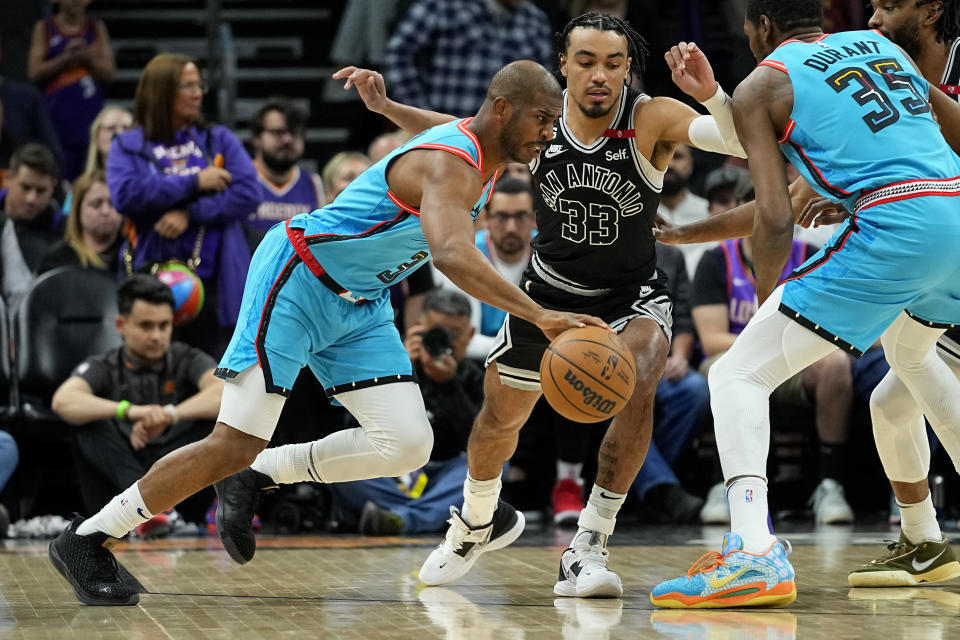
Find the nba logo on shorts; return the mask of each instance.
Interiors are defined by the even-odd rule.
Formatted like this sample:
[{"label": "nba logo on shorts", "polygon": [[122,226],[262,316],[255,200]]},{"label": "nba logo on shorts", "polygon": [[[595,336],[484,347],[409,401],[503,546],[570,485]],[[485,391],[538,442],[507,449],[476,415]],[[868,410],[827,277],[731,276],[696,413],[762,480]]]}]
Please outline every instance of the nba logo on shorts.
[{"label": "nba logo on shorts", "polygon": [[745,492],[745,502],[753,502],[753,490],[751,489],[746,489]]}]

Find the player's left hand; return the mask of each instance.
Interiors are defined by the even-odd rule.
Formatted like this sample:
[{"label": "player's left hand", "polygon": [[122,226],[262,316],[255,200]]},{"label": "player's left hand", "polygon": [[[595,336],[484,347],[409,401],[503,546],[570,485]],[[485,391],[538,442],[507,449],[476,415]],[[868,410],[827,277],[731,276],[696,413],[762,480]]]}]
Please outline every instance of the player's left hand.
[{"label": "player's left hand", "polygon": [[658,214],[655,215],[655,225],[652,230],[653,235],[656,240],[664,244],[673,245],[681,244],[681,234],[678,229],[680,228],[672,224]]},{"label": "player's left hand", "polygon": [[337,71],[331,77],[336,80],[345,79],[344,90],[349,90],[352,86],[356,87],[358,93],[368,110],[375,113],[382,113],[388,101],[383,75],[372,70],[348,66]]},{"label": "player's left hand", "polygon": [[842,205],[835,203],[824,197],[814,197],[807,202],[796,222],[802,227],[807,228],[836,224],[841,222],[851,215]]},{"label": "player's left hand", "polygon": [[176,239],[186,230],[189,224],[189,215],[187,211],[183,210],[171,210],[164,214],[154,225],[154,230],[163,237],[169,239]]},{"label": "player's left hand", "polygon": [[534,323],[542,330],[549,340],[552,340],[567,330],[573,328],[581,328],[587,326],[597,326],[610,330],[609,326],[601,319],[594,316],[576,313],[543,309]]},{"label": "player's left hand", "polygon": [[680,42],[667,51],[664,57],[670,69],[673,82],[683,91],[699,102],[703,102],[714,96],[717,91],[717,85],[712,68],[706,56],[695,43]]}]

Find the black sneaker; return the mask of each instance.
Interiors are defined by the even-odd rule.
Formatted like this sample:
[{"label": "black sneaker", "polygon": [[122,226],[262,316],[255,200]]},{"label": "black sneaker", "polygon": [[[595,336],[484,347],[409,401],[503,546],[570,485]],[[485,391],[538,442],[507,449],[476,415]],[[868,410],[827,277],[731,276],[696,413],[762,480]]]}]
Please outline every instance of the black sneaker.
[{"label": "black sneaker", "polygon": [[233,560],[241,565],[248,562],[255,556],[256,544],[252,522],[265,492],[277,489],[279,485],[265,474],[247,468],[214,484],[218,499],[218,505],[216,511],[216,524],[223,546]]},{"label": "black sneaker", "polygon": [[139,593],[124,582],[121,578],[117,562],[110,550],[118,541],[105,533],[97,532],[83,536],[76,534],[76,530],[85,519],[77,515],[64,531],[57,536],[49,545],[49,557],[54,566],[70,583],[78,600],[84,604],[96,606],[126,606],[139,604]]}]

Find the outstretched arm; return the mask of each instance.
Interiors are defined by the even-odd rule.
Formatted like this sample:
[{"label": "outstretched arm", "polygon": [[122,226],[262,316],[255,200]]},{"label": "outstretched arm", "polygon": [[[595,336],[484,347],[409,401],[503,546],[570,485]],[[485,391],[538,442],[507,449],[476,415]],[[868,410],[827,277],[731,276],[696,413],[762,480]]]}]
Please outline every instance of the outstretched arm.
[{"label": "outstretched arm", "polygon": [[368,110],[385,116],[402,129],[412,135],[435,126],[454,120],[453,116],[417,108],[396,102],[387,97],[383,75],[375,71],[349,66],[339,70],[331,77],[336,80],[345,79],[344,89],[356,88],[358,93]]},{"label": "outstretched arm", "polygon": [[793,92],[788,76],[777,70],[760,66],[735,90],[734,115],[740,141],[747,152],[756,195],[756,211],[752,236],[758,303],[762,304],[775,288],[790,251],[793,237],[794,216],[789,198],[784,160],[779,149],[776,118],[781,118],[785,122],[792,108]]}]

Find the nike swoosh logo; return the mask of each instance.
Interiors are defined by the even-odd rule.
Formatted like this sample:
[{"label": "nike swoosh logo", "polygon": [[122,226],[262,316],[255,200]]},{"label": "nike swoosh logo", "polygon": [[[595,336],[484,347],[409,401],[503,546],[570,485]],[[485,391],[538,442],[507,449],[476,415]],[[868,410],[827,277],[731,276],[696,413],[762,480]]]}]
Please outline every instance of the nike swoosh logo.
[{"label": "nike swoosh logo", "polygon": [[143,513],[140,507],[139,509],[138,507],[137,512],[143,519],[148,520],[149,520],[149,518],[143,514]]},{"label": "nike swoosh logo", "polygon": [[605,494],[601,489],[600,497],[607,499],[617,499],[613,496],[612,496]]},{"label": "nike swoosh logo", "polygon": [[718,589],[722,588],[748,571],[750,567],[743,567],[738,571],[722,579],[718,579],[717,577],[712,578],[710,584],[711,588]]},{"label": "nike swoosh logo", "polygon": [[549,149],[544,152],[545,158],[552,158],[566,152],[568,149],[561,149],[557,150]]},{"label": "nike swoosh logo", "polygon": [[936,560],[946,552],[946,549],[943,549],[938,555],[926,561],[922,562],[918,562],[916,557],[913,558],[911,563],[914,570],[921,572],[925,570],[931,566]]},{"label": "nike swoosh logo", "polygon": [[445,567],[447,563],[445,562],[440,564],[439,563],[439,568],[441,569]]}]

